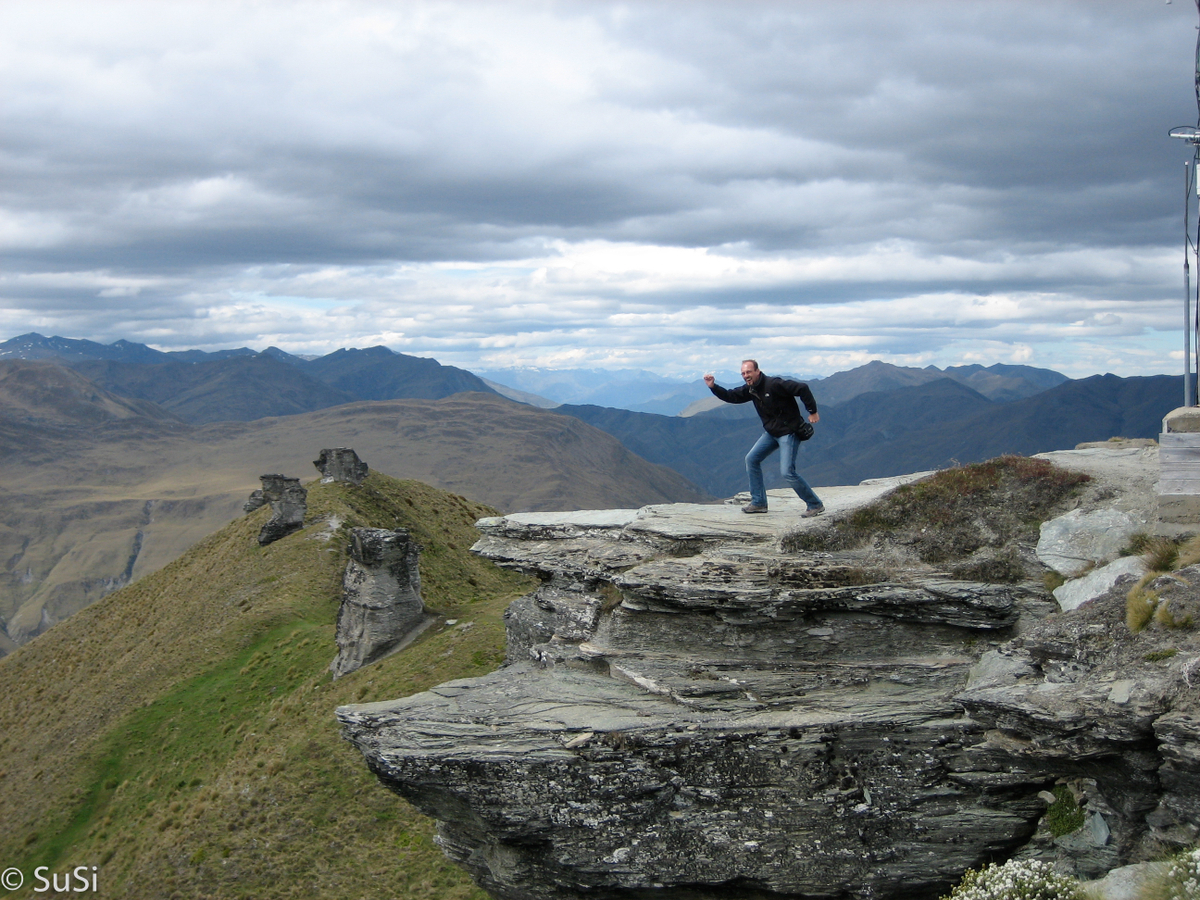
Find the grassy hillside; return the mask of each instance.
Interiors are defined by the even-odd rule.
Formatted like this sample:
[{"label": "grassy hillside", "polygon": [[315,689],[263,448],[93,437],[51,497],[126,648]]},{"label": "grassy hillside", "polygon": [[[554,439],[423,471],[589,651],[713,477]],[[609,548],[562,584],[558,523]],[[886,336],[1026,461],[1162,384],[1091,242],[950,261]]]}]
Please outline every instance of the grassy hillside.
[{"label": "grassy hillside", "polygon": [[[373,474],[360,486],[310,484],[309,525],[265,549],[255,540],[268,508],[234,522],[159,571],[95,603],[0,661],[0,859],[25,873],[25,887],[9,896],[32,897],[36,865],[61,875],[76,866],[98,866],[99,896],[117,898],[378,898],[483,898],[432,842],[432,824],[380,788],[356,752],[339,738],[332,710],[339,704],[406,695],[456,677],[483,674],[503,659],[503,608],[529,584],[468,554],[476,535],[471,524],[489,509],[426,485]],[[402,652],[332,683],[329,674],[348,527],[407,527],[422,546],[421,574],[426,605],[458,623],[436,626]]]}]

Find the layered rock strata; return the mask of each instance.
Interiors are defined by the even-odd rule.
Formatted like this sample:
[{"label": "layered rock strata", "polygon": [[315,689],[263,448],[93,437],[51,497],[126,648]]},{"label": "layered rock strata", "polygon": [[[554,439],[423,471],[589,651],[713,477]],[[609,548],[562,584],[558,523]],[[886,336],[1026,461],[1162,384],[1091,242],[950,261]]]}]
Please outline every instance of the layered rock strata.
[{"label": "layered rock strata", "polygon": [[364,528],[354,528],[351,533],[350,556],[343,578],[343,594],[337,621],[336,640],[339,651],[329,667],[335,679],[377,660],[391,652],[408,636],[427,620],[421,594],[418,547],[407,531]]},{"label": "layered rock strata", "polygon": [[1045,805],[1022,779],[999,775],[969,748],[982,741],[982,729],[954,702],[979,649],[1009,636],[1027,596],[1024,589],[889,572],[862,555],[780,554],[771,523],[746,519],[735,506],[619,510],[592,516],[523,515],[483,521],[477,551],[503,564],[539,573],[546,583],[508,611],[510,665],[487,677],[444,685],[405,701],[340,709],[344,729],[383,781],[438,819],[442,847],[495,896],[509,898],[676,896],[933,896],[973,863],[1018,845],[1032,832]]},{"label": "layered rock strata", "polygon": [[[523,514],[481,521],[477,551],[500,564],[540,574],[543,584],[507,611],[509,663],[491,676],[452,682],[408,699],[340,708],[343,729],[381,781],[437,820],[442,848],[494,896],[508,900],[564,898],[935,898],[972,866],[1022,853],[1053,859],[1087,876],[1128,861],[1154,839],[1184,840],[1197,776],[1193,707],[1174,701],[1190,657],[1180,656],[1161,680],[1116,676],[1119,666],[1100,646],[1077,655],[1068,640],[1114,634],[1113,614],[1060,634],[1056,606],[1040,586],[972,583],[892,562],[881,553],[782,553],[777,540],[785,522],[820,528],[780,494],[767,517],[746,517],[735,506],[677,506],[571,514]],[[1086,828],[1054,837],[1043,820],[1059,781],[1076,790]],[[891,485],[821,490],[831,515]]]}]

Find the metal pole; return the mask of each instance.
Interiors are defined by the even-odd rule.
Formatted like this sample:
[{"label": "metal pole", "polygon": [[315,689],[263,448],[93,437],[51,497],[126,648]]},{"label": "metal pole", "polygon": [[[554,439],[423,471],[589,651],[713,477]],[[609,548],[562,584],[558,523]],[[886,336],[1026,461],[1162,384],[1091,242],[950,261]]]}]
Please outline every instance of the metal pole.
[{"label": "metal pole", "polygon": [[[1200,143],[1193,143],[1195,154],[1192,163],[1191,176],[1196,188],[1198,200],[1197,207],[1197,223],[1198,227],[1196,248],[1197,275],[1195,317],[1189,326],[1194,330],[1192,345],[1193,351],[1196,355],[1195,364],[1192,368],[1192,375],[1186,376],[1188,383],[1187,393],[1191,396],[1191,401],[1185,405],[1192,406],[1198,405],[1196,377],[1200,377]],[[1187,273],[1185,273],[1185,287],[1187,278]],[[1186,241],[1186,226],[1185,228],[1185,243]],[[1187,253],[1185,249],[1185,258]]]},{"label": "metal pole", "polygon": [[1189,256],[1190,249],[1187,237],[1190,226],[1189,218],[1191,184],[1189,162],[1184,162],[1185,178],[1185,239],[1184,270],[1185,282],[1184,305],[1184,396],[1183,406],[1188,407],[1194,405],[1193,401],[1191,383],[1191,359],[1190,336],[1192,326],[1190,305],[1191,299]]}]

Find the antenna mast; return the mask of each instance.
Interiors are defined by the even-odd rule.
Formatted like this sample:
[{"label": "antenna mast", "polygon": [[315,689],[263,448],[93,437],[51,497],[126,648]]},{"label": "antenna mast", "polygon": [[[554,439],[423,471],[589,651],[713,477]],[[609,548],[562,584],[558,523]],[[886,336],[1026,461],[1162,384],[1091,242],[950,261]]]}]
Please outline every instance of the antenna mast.
[{"label": "antenna mast", "polygon": [[[1193,148],[1193,156],[1190,167],[1185,162],[1184,221],[1185,229],[1184,262],[1185,289],[1184,296],[1184,406],[1196,406],[1195,384],[1192,377],[1192,336],[1196,332],[1195,348],[1198,355],[1196,369],[1200,374],[1200,241],[1193,247],[1190,234],[1190,199],[1194,184],[1200,198],[1200,180],[1197,176],[1200,171],[1200,90],[1200,30],[1198,28],[1195,59],[1194,86],[1197,104],[1197,126],[1180,126],[1170,130],[1169,136],[1187,141]],[[1197,256],[1197,290],[1196,321],[1192,320],[1189,253],[1193,248]],[[1197,234],[1200,239],[1200,199],[1197,205],[1198,221]],[[1200,16],[1200,0],[1196,0],[1197,11]]]}]

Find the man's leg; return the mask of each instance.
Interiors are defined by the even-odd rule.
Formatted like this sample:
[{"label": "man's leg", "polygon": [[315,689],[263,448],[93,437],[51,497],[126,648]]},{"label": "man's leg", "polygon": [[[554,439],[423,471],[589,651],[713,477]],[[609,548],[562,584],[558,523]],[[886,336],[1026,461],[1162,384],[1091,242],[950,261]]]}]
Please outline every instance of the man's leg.
[{"label": "man's leg", "polygon": [[819,498],[801,475],[796,471],[796,459],[801,444],[794,435],[788,434],[778,439],[781,452],[780,460],[781,474],[785,482],[795,490],[797,494],[805,503],[809,511],[823,509],[823,505]]},{"label": "man's leg", "polygon": [[750,509],[760,507],[764,510],[767,506],[767,502],[761,466],[763,460],[778,448],[778,441],[770,435],[764,432],[745,458],[749,478],[751,498]]}]

